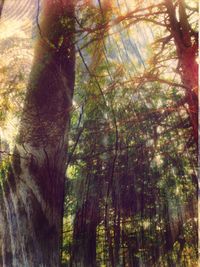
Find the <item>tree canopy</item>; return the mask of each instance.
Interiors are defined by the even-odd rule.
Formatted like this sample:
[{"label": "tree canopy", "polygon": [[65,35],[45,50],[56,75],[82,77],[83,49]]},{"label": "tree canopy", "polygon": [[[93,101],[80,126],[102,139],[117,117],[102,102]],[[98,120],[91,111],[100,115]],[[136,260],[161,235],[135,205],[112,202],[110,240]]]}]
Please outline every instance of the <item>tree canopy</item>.
[{"label": "tree canopy", "polygon": [[[3,267],[22,266],[78,266],[82,267],[153,266],[198,266],[197,213],[198,91],[198,0],[169,0],[157,1],[147,0],[49,1],[45,0],[34,3],[20,0],[15,13],[13,5],[17,2],[5,0],[0,3],[1,22],[0,47],[3,52],[0,61],[1,76],[0,99],[0,174],[1,220],[0,243],[2,247],[0,258]],[[8,229],[10,234],[6,237]]]}]

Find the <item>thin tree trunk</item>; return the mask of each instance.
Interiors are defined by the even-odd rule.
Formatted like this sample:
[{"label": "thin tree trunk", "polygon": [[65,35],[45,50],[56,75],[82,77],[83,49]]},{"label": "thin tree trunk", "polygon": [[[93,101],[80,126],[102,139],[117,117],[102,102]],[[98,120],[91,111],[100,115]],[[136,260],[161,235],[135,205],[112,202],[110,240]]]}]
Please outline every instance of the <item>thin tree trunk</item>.
[{"label": "thin tree trunk", "polygon": [[180,59],[180,64],[182,69],[181,74],[182,81],[183,83],[187,88],[187,89],[186,93],[188,106],[190,119],[193,130],[195,143],[196,142],[198,145],[198,90],[198,67],[197,63],[195,59],[196,55],[195,51],[197,49],[195,49],[191,47],[185,49],[181,52]]},{"label": "thin tree trunk", "polygon": [[99,214],[98,199],[94,199],[94,198],[90,196],[82,206],[81,210],[78,210],[76,214],[75,221],[73,237],[74,244],[73,249],[71,262],[71,266],[88,267],[93,267],[97,266],[96,259],[96,229],[99,222]]},{"label": "thin tree trunk", "polygon": [[55,1],[51,0],[45,0],[43,4],[42,11],[41,22],[39,26],[39,35],[35,51],[34,61],[31,73],[21,124],[11,165],[6,172],[7,176],[2,183],[2,188],[1,193],[3,214],[1,218],[3,244],[2,251],[2,267],[54,267],[59,266],[59,262],[63,207],[65,174],[65,164],[67,149],[67,137],[70,108],[74,85],[74,61],[75,61],[73,41],[74,29],[74,0]]}]

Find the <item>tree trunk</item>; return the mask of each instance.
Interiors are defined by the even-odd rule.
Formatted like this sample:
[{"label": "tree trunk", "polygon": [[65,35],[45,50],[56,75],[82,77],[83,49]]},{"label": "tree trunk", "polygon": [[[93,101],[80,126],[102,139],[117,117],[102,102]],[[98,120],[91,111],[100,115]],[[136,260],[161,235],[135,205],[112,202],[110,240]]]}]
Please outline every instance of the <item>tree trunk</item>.
[{"label": "tree trunk", "polygon": [[82,204],[82,208],[77,211],[75,219],[73,238],[74,243],[73,248],[71,262],[71,266],[88,267],[93,267],[97,266],[96,259],[96,229],[98,225],[99,221],[99,214],[98,199],[93,197],[89,196],[87,200]]},{"label": "tree trunk", "polygon": [[187,47],[180,52],[181,77],[183,83],[187,89],[186,90],[186,94],[189,113],[191,124],[193,129],[194,139],[197,145],[198,145],[198,66],[196,60],[195,61],[196,55],[196,48],[192,47]]},{"label": "tree trunk", "polygon": [[43,4],[41,20],[39,27],[39,35],[35,50],[34,60],[29,82],[28,91],[25,103],[19,132],[12,161],[10,165],[5,171],[6,177],[1,183],[2,187],[1,194],[2,201],[1,202],[2,209],[1,220],[1,235],[3,240],[2,253],[2,267],[55,267],[60,265],[59,259],[60,253],[63,207],[65,175],[65,165],[67,149],[67,136],[70,111],[74,85],[74,71],[75,55],[73,42],[74,28],[74,7],[73,0],[56,1],[50,0],[45,0]]},{"label": "tree trunk", "polygon": [[198,146],[198,65],[196,61],[198,50],[198,36],[191,27],[188,21],[185,4],[184,0],[178,0],[178,8],[179,19],[177,19],[177,14],[175,5],[172,0],[165,0],[167,11],[169,18],[169,27],[175,43],[176,47],[177,54],[179,62],[179,69],[182,82],[186,89],[186,97],[188,106],[188,110],[193,131],[194,141]]}]

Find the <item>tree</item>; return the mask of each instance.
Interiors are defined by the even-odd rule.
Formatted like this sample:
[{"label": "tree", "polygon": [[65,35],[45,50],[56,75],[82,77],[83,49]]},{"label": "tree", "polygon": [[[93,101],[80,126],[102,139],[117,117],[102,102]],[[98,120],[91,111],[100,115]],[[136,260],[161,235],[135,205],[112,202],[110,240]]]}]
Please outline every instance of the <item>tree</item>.
[{"label": "tree", "polygon": [[[190,118],[185,108],[185,88],[178,77],[174,82],[168,68],[175,55],[177,64],[176,48],[173,39],[170,44],[170,48],[164,51],[170,52],[166,68],[160,69],[159,58],[151,68],[146,68],[146,72],[138,78],[138,73],[133,73],[133,65],[129,64],[130,59],[122,56],[127,52],[129,58],[132,51],[128,45],[132,41],[138,38],[130,31],[135,36],[127,40],[125,29],[121,27],[116,29],[123,32],[119,41],[118,32],[104,39],[103,53],[92,72],[89,63],[93,62],[91,58],[93,43],[85,41],[88,46],[83,43],[81,53],[87,60],[79,59],[84,61],[83,66],[78,68],[76,84],[77,88],[74,98],[76,104],[73,112],[70,136],[70,166],[68,170],[69,184],[66,200],[66,204],[64,244],[63,251],[65,263],[70,262],[71,266],[119,266],[177,266],[196,266],[197,260],[197,226],[196,222],[197,188],[195,172],[196,157],[194,142],[189,143],[191,132]],[[90,75],[90,80],[84,79],[86,84],[82,84],[82,75]],[[157,56],[160,47],[153,51]],[[117,42],[121,50],[115,50]],[[155,31],[160,31],[160,26],[156,26]],[[160,57],[164,66],[165,58]],[[99,42],[97,37],[96,53]],[[166,8],[162,6],[166,17]],[[154,77],[157,69],[159,75]],[[161,76],[165,69],[165,77]],[[139,70],[139,64],[134,67]]]},{"label": "tree", "polygon": [[[156,81],[174,86],[178,85],[185,89],[185,96],[184,101],[187,106],[188,113],[189,113],[193,136],[196,145],[198,145],[198,65],[196,60],[198,53],[198,35],[197,24],[198,8],[193,5],[198,1],[172,0],[159,1],[155,4],[152,0],[148,1],[141,1],[139,6],[139,2],[135,9],[120,18],[119,21],[129,20],[126,26],[127,28],[134,24],[145,22],[155,27],[159,28],[159,37],[155,42],[156,46],[161,49],[152,51],[153,55],[151,61],[152,65],[150,69],[145,70],[146,74],[140,77],[147,82]],[[181,84],[179,80],[175,83],[175,76],[170,77],[166,77],[171,59],[177,67],[173,69],[174,74],[178,73],[181,80]],[[183,105],[183,102],[179,104]]]},{"label": "tree", "polygon": [[75,73],[74,70],[75,61],[74,38],[74,1],[51,1],[45,0],[42,7],[41,22],[37,24],[39,30],[37,43],[35,49],[34,60],[30,78],[22,116],[20,128],[11,162],[4,162],[4,167],[1,172],[1,210],[2,266],[10,267],[17,266],[34,266],[59,266],[60,254],[62,221],[64,194],[65,172],[68,127],[69,123],[69,115],[73,93]]},{"label": "tree", "polygon": [[166,26],[170,33],[170,37],[174,39],[175,44],[178,58],[179,62],[178,70],[180,74],[182,82],[186,89],[186,96],[190,118],[194,134],[194,138],[196,143],[198,144],[198,66],[196,60],[197,55],[198,51],[198,34],[191,26],[188,19],[187,8],[184,0],[175,1],[169,0],[165,0],[165,5],[167,10],[168,20]]},{"label": "tree", "polygon": [[[98,265],[115,266],[119,263],[123,266],[138,266],[142,263],[146,266],[175,266],[175,263],[186,264],[190,261],[196,266],[196,218],[196,190],[195,171],[190,167],[197,162],[192,159],[193,147],[187,148],[187,139],[190,135],[189,118],[186,112],[182,113],[181,119],[177,109],[172,111],[164,108],[170,102],[174,106],[179,100],[178,96],[179,88],[169,88],[166,96],[166,88],[156,83],[149,86],[143,86],[133,92],[133,87],[129,87],[123,81],[123,74],[114,77],[117,66],[109,61],[109,71],[115,79],[113,84],[106,75],[107,65],[105,57],[92,74],[90,83],[82,85],[82,69],[78,67],[77,80],[77,89],[74,98],[76,102],[76,108],[73,113],[70,134],[70,166],[68,172],[68,183],[70,184],[66,199],[66,224],[64,228],[66,232],[67,238],[64,237],[64,249],[66,262],[70,259],[71,266],[91,266]],[[99,92],[96,78],[98,80],[107,102],[107,106]],[[117,121],[118,137],[116,140],[115,119]],[[113,106],[114,112],[107,108]],[[69,239],[69,231],[73,233]],[[96,242],[96,252],[93,251]],[[192,251],[189,256],[186,251]],[[90,244],[94,244],[91,251]],[[188,255],[186,260],[184,255]]]},{"label": "tree", "polygon": [[[160,46],[160,50],[152,50],[151,66],[145,70],[144,75],[140,75],[139,79],[139,83],[142,83],[156,81],[174,86],[178,85],[185,90],[185,94],[184,105],[186,102],[188,113],[189,113],[193,136],[196,146],[198,143],[198,65],[196,60],[198,53],[198,35],[197,22],[198,14],[197,1],[175,0],[158,1],[155,3],[151,0],[146,1],[133,1],[133,7],[135,8],[130,7],[127,12],[120,11],[118,16],[110,20],[106,26],[107,30],[116,25],[123,24],[123,28],[129,29],[137,24],[145,25],[144,23],[149,24],[152,29],[153,34],[159,36],[155,42],[155,44]],[[170,77],[166,75],[169,71],[169,63],[173,60],[175,65],[173,70],[173,74],[179,73],[180,79],[175,79],[174,75]]]},{"label": "tree", "polygon": [[[179,54],[167,5],[171,3],[171,7],[176,17],[179,35],[182,39],[183,27],[181,23],[181,1],[160,1],[151,5],[152,0],[142,1],[112,1],[79,1],[74,8],[74,0],[43,0],[41,23],[37,13],[38,38],[35,50],[35,54],[19,130],[13,155],[1,153],[0,174],[0,203],[1,207],[0,236],[2,240],[2,266],[59,266],[59,253],[62,244],[62,262],[64,266],[167,266],[196,266],[197,258],[197,198],[196,159],[194,139],[191,135],[193,104],[189,106],[189,93],[195,90],[182,79],[184,65],[180,62],[185,49]],[[13,81],[8,95],[6,85],[0,92],[0,96],[4,95],[3,102],[7,105],[17,96]],[[147,39],[144,35],[142,27],[147,28],[148,23],[152,23],[154,48],[146,48]],[[0,119],[2,123],[10,108],[0,108]],[[186,4],[187,19],[190,23],[194,12]],[[69,112],[73,108],[69,136],[69,147],[67,147],[67,138],[69,127]],[[76,67],[76,82],[74,83],[75,44],[78,56]],[[130,3],[135,3],[134,10],[121,15]],[[195,43],[193,29],[191,25],[191,46]],[[75,85],[74,106],[70,106]],[[62,220],[63,218],[63,242],[61,242]],[[147,56],[150,52],[152,56],[147,64]],[[64,181],[66,165],[68,179]],[[64,187],[66,187],[66,197],[64,202]],[[66,163],[66,152],[69,156]],[[173,68],[177,64],[177,70]],[[179,75],[173,75],[178,71]]]}]

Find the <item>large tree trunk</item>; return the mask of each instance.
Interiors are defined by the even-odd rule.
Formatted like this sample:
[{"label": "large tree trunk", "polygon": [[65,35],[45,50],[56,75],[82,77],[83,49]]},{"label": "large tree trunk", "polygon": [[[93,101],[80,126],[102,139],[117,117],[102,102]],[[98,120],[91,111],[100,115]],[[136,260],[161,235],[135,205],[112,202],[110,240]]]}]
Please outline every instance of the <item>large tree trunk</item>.
[{"label": "large tree trunk", "polygon": [[1,266],[6,267],[59,267],[63,208],[65,173],[65,163],[67,150],[67,137],[70,108],[74,85],[74,61],[75,61],[73,41],[74,29],[74,0],[65,0],[61,1],[45,0],[43,4],[42,11],[41,22],[39,28],[39,37],[36,45],[33,65],[19,133],[12,162],[9,168],[5,171],[6,177],[2,182],[1,201],[2,211],[1,222],[1,233],[3,241]]}]

